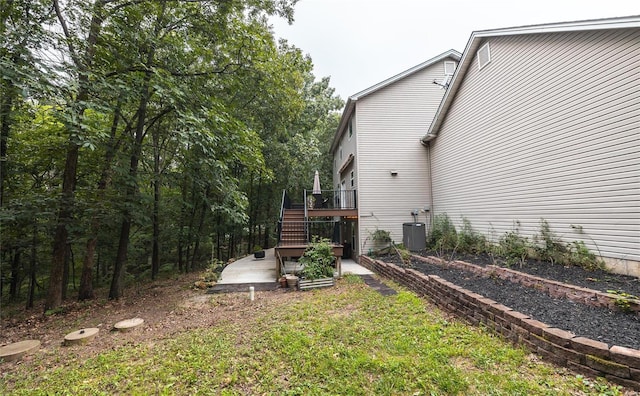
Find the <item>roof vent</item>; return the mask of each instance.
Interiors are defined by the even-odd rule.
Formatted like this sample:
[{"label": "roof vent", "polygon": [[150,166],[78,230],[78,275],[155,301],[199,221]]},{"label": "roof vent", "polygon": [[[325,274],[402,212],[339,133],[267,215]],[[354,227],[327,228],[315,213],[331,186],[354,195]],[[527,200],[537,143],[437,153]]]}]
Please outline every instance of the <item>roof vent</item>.
[{"label": "roof vent", "polygon": [[486,65],[490,63],[491,59],[491,56],[489,44],[487,43],[478,50],[477,54],[478,64],[479,70],[486,66]]}]

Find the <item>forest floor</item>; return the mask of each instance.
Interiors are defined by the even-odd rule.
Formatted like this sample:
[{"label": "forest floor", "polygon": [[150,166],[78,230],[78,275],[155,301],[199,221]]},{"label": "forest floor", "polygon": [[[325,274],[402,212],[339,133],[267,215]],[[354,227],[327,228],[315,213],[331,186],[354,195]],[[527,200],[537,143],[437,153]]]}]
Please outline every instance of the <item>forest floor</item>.
[{"label": "forest floor", "polygon": [[[640,315],[589,306],[566,299],[553,298],[544,292],[497,278],[487,278],[443,265],[430,264],[420,260],[412,259],[411,266],[422,273],[439,276],[448,281],[489,298],[549,325],[572,332],[577,335],[604,342],[611,346],[617,345],[640,350]],[[602,270],[588,271],[576,266],[566,266],[533,260],[529,260],[522,265],[511,266],[511,269],[548,279],[604,292],[613,290],[640,297],[640,278],[610,273]],[[494,262],[488,255],[442,255],[445,260],[459,260],[482,266],[492,264],[506,266],[501,262]],[[397,255],[387,255],[378,258],[396,264],[402,263]],[[426,256],[436,256],[435,252],[422,252]]]},{"label": "forest floor", "polygon": [[[108,290],[99,290],[97,299],[85,302],[67,302],[57,314],[43,315],[43,305],[26,311],[20,306],[3,307],[0,323],[0,346],[29,339],[41,341],[40,353],[41,364],[49,368],[58,365],[67,358],[82,359],[98,355],[101,351],[110,350],[135,343],[154,342],[169,339],[190,330],[212,326],[218,323],[239,323],[269,305],[284,304],[295,299],[295,293],[287,293],[286,289],[261,293],[259,303],[248,304],[248,293],[230,293],[216,305],[211,304],[211,295],[193,286],[202,274],[192,273],[129,288],[120,300],[112,301],[106,298]],[[99,328],[99,333],[92,341],[82,346],[64,347],[63,343],[65,334],[86,328]],[[144,318],[142,329],[129,332],[118,332],[113,329],[117,322],[133,318]],[[20,369],[20,364],[0,363],[0,372]],[[21,360],[27,362],[34,357],[28,355]]]}]

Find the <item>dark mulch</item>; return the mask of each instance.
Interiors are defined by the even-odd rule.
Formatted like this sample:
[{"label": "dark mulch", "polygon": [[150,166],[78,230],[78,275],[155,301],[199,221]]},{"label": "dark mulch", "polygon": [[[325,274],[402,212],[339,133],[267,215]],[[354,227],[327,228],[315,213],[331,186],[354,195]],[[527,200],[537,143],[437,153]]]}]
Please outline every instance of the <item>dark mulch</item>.
[{"label": "dark mulch", "polygon": [[[555,299],[546,294],[535,289],[527,288],[501,279],[483,278],[465,271],[430,264],[412,259],[413,268],[426,274],[439,276],[457,285],[487,297],[551,326],[570,331],[577,335],[604,342],[610,345],[617,345],[640,350],[640,316],[588,306],[564,299]],[[566,268],[538,262],[534,267],[513,268],[516,270],[533,274],[538,276],[599,290],[618,289],[636,295],[640,294],[636,288],[638,283],[636,278],[606,273],[587,272],[577,267]],[[398,264],[400,259],[393,255],[379,258],[380,259]],[[467,257],[464,261],[481,264]],[[586,278],[598,279],[592,282]],[[595,285],[602,286],[596,289]]]},{"label": "dark mulch", "polygon": [[[602,270],[587,271],[580,267],[574,266],[565,266],[548,262],[544,262],[530,259],[522,267],[518,264],[509,266],[511,269],[544,278],[604,292],[611,291],[621,291],[636,296],[640,296],[640,279],[636,277],[610,273]],[[485,266],[491,264],[507,267],[506,263],[499,259],[494,263],[493,259],[486,254],[472,255],[454,255],[452,259],[464,261],[478,265]],[[438,256],[433,252],[423,252],[423,256]],[[443,255],[442,258],[450,260],[452,255]]]}]

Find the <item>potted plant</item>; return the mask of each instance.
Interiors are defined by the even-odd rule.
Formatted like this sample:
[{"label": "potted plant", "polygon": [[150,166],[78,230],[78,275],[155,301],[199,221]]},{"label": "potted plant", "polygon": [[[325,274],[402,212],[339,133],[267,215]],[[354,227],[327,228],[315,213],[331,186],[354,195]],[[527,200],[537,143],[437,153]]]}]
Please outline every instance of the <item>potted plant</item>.
[{"label": "potted plant", "polygon": [[260,245],[256,245],[253,250],[254,252],[254,258],[259,259],[265,258],[265,252]]},{"label": "potted plant", "polygon": [[299,261],[304,267],[301,272],[302,277],[297,284],[301,290],[317,287],[333,286],[334,282],[334,267],[335,258],[333,254],[333,247],[327,239],[314,238],[313,242],[308,247]]}]

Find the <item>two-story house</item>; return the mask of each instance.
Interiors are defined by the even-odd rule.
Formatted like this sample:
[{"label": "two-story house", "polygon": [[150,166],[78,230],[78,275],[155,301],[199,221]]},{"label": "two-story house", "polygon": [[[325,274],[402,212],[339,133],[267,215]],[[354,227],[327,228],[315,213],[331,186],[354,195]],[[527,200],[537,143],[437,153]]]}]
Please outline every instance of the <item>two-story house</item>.
[{"label": "two-story house", "polygon": [[[475,229],[493,239],[519,225],[519,232],[529,237],[538,232],[541,219],[546,220],[554,233],[567,241],[582,240],[591,251],[600,255],[614,271],[640,276],[640,16],[479,31],[472,34],[444,98],[422,141],[429,153],[424,169],[431,177],[423,177],[424,185],[416,186],[415,194],[429,195],[432,213],[446,213],[455,223],[466,217]],[[381,114],[396,111],[396,106],[376,109]],[[376,167],[382,180],[389,164]],[[388,205],[393,208],[392,195],[384,195]],[[404,152],[398,151],[387,156],[402,156]],[[358,147],[357,155],[363,156],[364,148]],[[364,202],[370,191],[360,193]],[[406,218],[399,213],[394,223]]]},{"label": "two-story house", "polygon": [[420,139],[429,127],[462,54],[454,50],[450,50],[349,97],[331,147],[331,154],[334,160],[333,173],[333,187],[337,192],[335,206],[353,204],[345,200],[357,200],[357,216],[344,216],[341,222],[341,241],[351,256],[356,257],[374,247],[371,235],[377,230],[388,231],[395,242],[401,242],[403,222],[428,222],[430,206],[427,159],[428,152],[420,144]]}]

